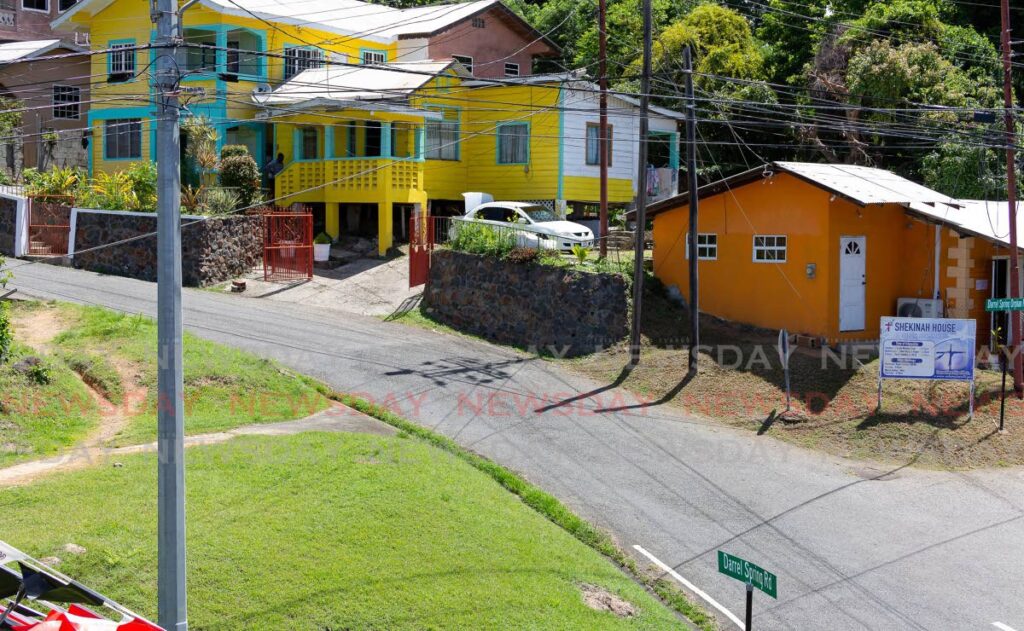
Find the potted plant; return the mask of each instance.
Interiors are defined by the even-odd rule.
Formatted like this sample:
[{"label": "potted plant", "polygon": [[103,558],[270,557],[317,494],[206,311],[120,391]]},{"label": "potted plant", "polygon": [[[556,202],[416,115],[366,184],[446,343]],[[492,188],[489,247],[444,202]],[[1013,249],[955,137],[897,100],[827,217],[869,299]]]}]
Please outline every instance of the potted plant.
[{"label": "potted plant", "polygon": [[326,232],[321,232],[313,239],[314,257],[314,262],[324,262],[329,260],[332,241],[332,239]]}]

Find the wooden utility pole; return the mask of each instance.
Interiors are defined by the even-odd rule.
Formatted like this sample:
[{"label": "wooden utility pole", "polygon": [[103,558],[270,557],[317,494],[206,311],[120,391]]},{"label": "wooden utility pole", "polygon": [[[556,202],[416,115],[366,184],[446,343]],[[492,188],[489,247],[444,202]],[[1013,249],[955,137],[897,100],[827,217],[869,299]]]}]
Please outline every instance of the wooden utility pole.
[{"label": "wooden utility pole", "polygon": [[607,69],[607,45],[606,24],[607,0],[599,0],[599,134],[600,196],[599,227],[599,253],[601,258],[605,258],[607,254],[607,244],[609,229],[608,204],[608,164],[609,160],[608,149],[608,101],[607,92],[608,88]]},{"label": "wooden utility pole", "polygon": [[[1021,295],[1019,260],[1017,231],[1017,187],[1015,167],[1015,149],[1016,141],[1015,118],[1015,101],[1012,84],[1011,35],[1009,0],[1001,0],[1001,43],[1004,74],[1004,117],[1006,128],[1006,157],[1010,250],[1010,286],[1009,295],[1012,299]],[[1010,330],[1013,342],[1010,348],[1014,366],[1014,385],[1018,398],[1024,397],[1024,359],[1021,355],[1021,312],[1009,312]]]},{"label": "wooden utility pole", "polygon": [[688,370],[691,375],[696,375],[698,369],[699,325],[699,288],[698,267],[699,257],[698,234],[698,215],[699,203],[696,150],[696,109],[693,82],[692,50],[688,45],[684,50],[685,87],[686,99],[686,155],[689,198],[689,232],[688,236],[689,252],[689,309],[690,313],[689,354]]},{"label": "wooden utility pole", "polygon": [[640,106],[638,152],[638,166],[636,208],[636,230],[634,248],[633,304],[630,343],[630,366],[636,366],[640,361],[642,305],[644,269],[646,210],[647,200],[647,162],[648,148],[650,85],[652,62],[652,27],[651,0],[643,0],[643,65],[640,83]]}]

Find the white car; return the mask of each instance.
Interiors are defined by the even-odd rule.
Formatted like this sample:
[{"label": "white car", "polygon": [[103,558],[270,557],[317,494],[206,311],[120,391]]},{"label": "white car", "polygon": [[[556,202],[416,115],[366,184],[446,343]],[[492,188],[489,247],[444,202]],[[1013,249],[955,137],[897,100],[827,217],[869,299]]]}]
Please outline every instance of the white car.
[{"label": "white car", "polygon": [[471,221],[475,224],[481,224],[514,229],[517,246],[564,251],[570,251],[576,244],[590,249],[594,244],[594,236],[591,230],[585,226],[573,222],[562,220],[551,211],[542,206],[523,202],[488,202],[477,206],[461,218],[452,222],[452,235],[466,221]]}]

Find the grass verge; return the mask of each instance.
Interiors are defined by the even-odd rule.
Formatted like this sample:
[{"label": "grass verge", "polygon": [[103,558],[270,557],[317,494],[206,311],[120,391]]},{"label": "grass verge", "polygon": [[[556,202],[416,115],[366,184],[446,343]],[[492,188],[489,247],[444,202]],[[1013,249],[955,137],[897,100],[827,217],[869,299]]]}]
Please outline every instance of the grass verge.
[{"label": "grass verge", "polygon": [[41,369],[33,373],[17,366],[27,358],[36,357],[34,350],[20,343],[14,343],[12,356],[6,364],[0,365],[0,468],[19,461],[51,455],[80,441],[96,426],[99,418],[99,408],[83,384],[70,368],[61,362],[41,356]]},{"label": "grass verge", "polygon": [[506,468],[460,446],[450,439],[409,421],[381,407],[348,395],[335,395],[336,399],[346,405],[395,427],[457,457],[490,477],[507,490],[521,499],[524,503],[580,541],[609,559],[661,598],[663,602],[688,619],[704,631],[713,631],[718,628],[713,617],[687,598],[684,594],[667,581],[653,577],[640,570],[635,560],[618,547],[609,536],[575,514],[556,498],[530,483]]},{"label": "grass verge", "polygon": [[[0,399],[28,400],[34,407],[41,407],[41,417],[35,418],[28,412],[17,414],[18,406],[9,405],[16,413],[0,410],[0,427],[9,427],[11,432],[0,432],[0,465],[6,453],[47,454],[62,446],[74,445],[96,421],[91,398],[73,372],[114,404],[119,404],[129,422],[113,441],[115,445],[137,444],[155,440],[157,407],[156,323],[147,317],[64,303],[25,302],[13,305],[22,328],[16,330],[16,339],[30,339],[33,331],[59,320],[60,328],[38,349],[20,351],[42,356],[54,369],[54,383],[41,389],[10,373],[10,366],[0,366]],[[277,363],[185,333],[183,350],[186,420],[186,432],[191,435],[221,431],[243,425],[291,420],[308,416],[327,408],[329,401],[311,380],[283,368]]]},{"label": "grass verge", "polygon": [[[528,508],[460,456],[415,439],[351,434],[307,433],[295,436],[239,438],[224,444],[189,448],[186,490],[189,510],[190,623],[200,629],[461,629],[667,629],[681,625],[673,612],[599,555]],[[0,491],[0,531],[10,543],[35,555],[60,557],[59,569],[148,616],[153,616],[156,600],[156,480],[152,474],[155,454],[124,457],[120,467],[99,467],[63,474],[32,485]],[[593,584],[635,606],[636,614],[627,618],[586,607],[579,588]],[[84,554],[67,554],[62,548],[69,542],[86,548]]]}]

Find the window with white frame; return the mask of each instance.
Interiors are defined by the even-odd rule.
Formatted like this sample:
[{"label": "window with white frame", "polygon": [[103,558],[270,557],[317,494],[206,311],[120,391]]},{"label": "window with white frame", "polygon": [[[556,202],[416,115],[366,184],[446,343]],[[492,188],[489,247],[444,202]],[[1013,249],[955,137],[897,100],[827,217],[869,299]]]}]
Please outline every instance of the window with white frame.
[{"label": "window with white frame", "polygon": [[134,77],[136,69],[136,54],[134,42],[121,42],[117,43],[113,43],[108,47],[111,49],[108,55],[108,81],[126,81]]},{"label": "window with white frame", "polygon": [[22,0],[22,8],[25,9],[34,11],[47,12],[49,11],[49,0]]},{"label": "window with white frame", "polygon": [[507,123],[498,126],[497,133],[497,164],[505,165],[527,164],[529,157],[529,123]]},{"label": "window with white frame", "polygon": [[[718,248],[717,233],[698,233],[697,238],[697,242],[698,260],[717,260]],[[685,256],[688,260],[690,256],[690,246],[689,233],[686,236],[686,251]]]},{"label": "window with white frame", "polygon": [[367,65],[372,65],[387,64],[387,50],[378,50],[368,49],[361,52],[361,63]]},{"label": "window with white frame", "polygon": [[753,262],[786,262],[787,258],[787,237],[782,235],[755,235],[753,238]]},{"label": "window with white frame", "polygon": [[443,120],[428,120],[425,126],[425,155],[426,159],[458,161],[460,157],[459,143],[460,139],[460,129],[459,110],[452,108],[427,108],[442,112]]},{"label": "window with white frame", "polygon": [[79,119],[80,115],[81,89],[75,86],[59,85],[52,85],[52,116],[56,119],[64,119],[75,120]]},{"label": "window with white frame", "polygon": [[[586,155],[585,160],[587,165],[600,165],[600,125],[597,123],[587,123],[586,128]],[[608,165],[612,166],[612,145],[613,129],[611,125],[608,125],[606,134],[607,154]]]},{"label": "window with white frame", "polygon": [[506,62],[504,65],[504,75],[507,77],[520,77],[520,66],[518,63]]},{"label": "window with white frame", "polygon": [[58,0],[58,11],[62,12],[66,11],[70,9],[76,4],[77,0]]},{"label": "window with white frame", "polygon": [[142,132],[141,119],[136,118],[132,119],[113,119],[106,121],[104,131],[104,158],[109,159],[134,159],[141,158]]},{"label": "window with white frame", "polygon": [[292,78],[306,69],[310,69],[323,67],[325,58],[324,51],[316,48],[291,47],[285,49],[285,64],[284,77],[286,80]]},{"label": "window with white frame", "polygon": [[465,55],[452,55],[453,60],[458,62],[471,74],[473,74],[473,57]]}]

